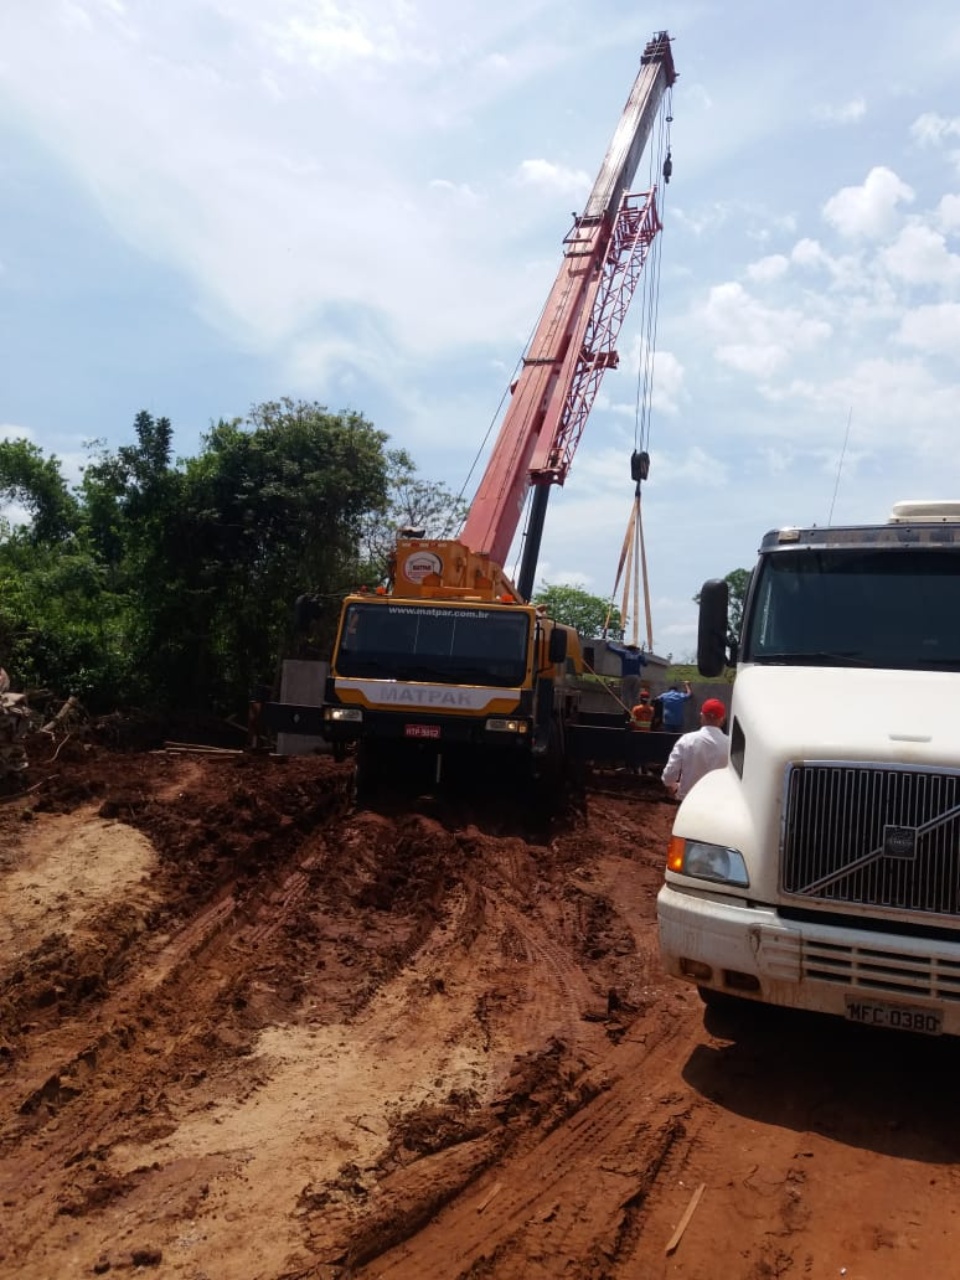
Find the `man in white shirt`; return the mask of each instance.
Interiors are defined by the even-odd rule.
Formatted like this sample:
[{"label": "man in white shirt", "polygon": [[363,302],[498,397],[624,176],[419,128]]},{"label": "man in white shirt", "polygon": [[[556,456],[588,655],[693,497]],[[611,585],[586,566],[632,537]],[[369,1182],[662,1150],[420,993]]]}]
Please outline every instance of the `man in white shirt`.
[{"label": "man in white shirt", "polygon": [[726,717],[726,708],[720,699],[710,698],[703,703],[700,712],[701,728],[682,735],[674,745],[662,775],[662,781],[675,798],[682,800],[698,780],[711,770],[723,767],[727,763],[729,746],[728,739],[720,727]]}]

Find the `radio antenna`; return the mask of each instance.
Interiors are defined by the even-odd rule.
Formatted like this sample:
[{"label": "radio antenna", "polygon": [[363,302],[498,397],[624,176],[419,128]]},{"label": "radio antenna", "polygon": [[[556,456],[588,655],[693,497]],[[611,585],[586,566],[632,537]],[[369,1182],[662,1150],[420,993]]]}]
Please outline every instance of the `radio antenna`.
[{"label": "radio antenna", "polygon": [[842,469],[848,442],[852,417],[852,405],[849,411],[843,443],[838,463],[836,479],[827,522],[828,526],[832,524],[833,513],[840,481]]}]

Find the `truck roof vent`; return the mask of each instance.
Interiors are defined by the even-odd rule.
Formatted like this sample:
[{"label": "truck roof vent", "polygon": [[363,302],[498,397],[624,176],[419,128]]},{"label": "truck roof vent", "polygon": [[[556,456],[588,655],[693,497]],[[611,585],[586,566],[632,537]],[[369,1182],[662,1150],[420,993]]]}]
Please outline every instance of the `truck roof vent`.
[{"label": "truck roof vent", "polygon": [[960,522],[960,500],[908,500],[895,503],[888,519],[888,523],[947,522]]}]

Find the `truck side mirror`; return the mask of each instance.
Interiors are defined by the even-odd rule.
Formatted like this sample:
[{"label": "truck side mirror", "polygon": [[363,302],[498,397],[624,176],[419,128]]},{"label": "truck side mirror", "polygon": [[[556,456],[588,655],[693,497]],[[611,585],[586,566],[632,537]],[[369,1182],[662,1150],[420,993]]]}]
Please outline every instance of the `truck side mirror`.
[{"label": "truck side mirror", "polygon": [[552,631],[549,640],[548,657],[551,664],[563,663],[567,656],[567,632],[556,626]]},{"label": "truck side mirror", "polygon": [[697,658],[699,673],[708,678],[715,678],[723,674],[726,667],[728,612],[728,584],[723,578],[705,582],[700,594]]}]

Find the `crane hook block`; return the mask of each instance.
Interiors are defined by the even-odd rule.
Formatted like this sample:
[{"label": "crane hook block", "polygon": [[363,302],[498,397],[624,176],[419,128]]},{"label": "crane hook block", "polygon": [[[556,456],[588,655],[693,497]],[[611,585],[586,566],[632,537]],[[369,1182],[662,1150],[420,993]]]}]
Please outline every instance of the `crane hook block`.
[{"label": "crane hook block", "polygon": [[650,459],[649,454],[645,451],[636,451],[635,449],[631,457],[631,478],[638,483],[647,479],[649,472]]},{"label": "crane hook block", "polygon": [[668,152],[663,165],[663,176],[665,185],[669,184],[673,169],[672,152],[668,151]]}]

